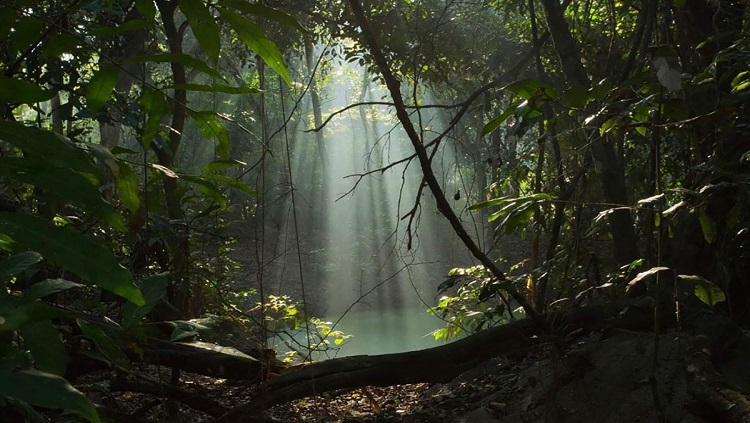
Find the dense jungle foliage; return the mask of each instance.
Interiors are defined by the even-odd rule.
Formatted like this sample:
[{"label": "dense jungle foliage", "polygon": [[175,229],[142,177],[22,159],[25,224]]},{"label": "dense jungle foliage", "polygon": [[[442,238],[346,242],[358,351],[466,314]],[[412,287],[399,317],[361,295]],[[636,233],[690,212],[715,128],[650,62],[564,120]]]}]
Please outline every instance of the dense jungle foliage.
[{"label": "dense jungle foliage", "polygon": [[[533,319],[548,311],[618,298],[635,274],[663,266],[672,270],[670,283],[681,284],[713,310],[742,325],[750,323],[750,57],[747,3],[741,0],[391,0],[307,1],[189,0],[0,0],[0,414],[34,422],[71,417],[60,409],[99,423],[102,407],[73,387],[92,362],[127,373],[156,339],[174,341],[196,338],[225,342],[230,334],[252,341],[262,353],[268,332],[307,327],[308,348],[334,348],[347,338],[307,310],[324,267],[288,270],[296,286],[273,287],[263,268],[291,249],[304,261],[305,239],[263,254],[266,229],[293,223],[292,233],[326,214],[326,135],[347,106],[365,120],[381,120],[412,151],[404,157],[375,154],[360,181],[396,166],[410,166],[417,191],[399,194],[398,237],[411,249],[423,215],[436,209],[471,257],[444,276],[433,312],[447,321],[435,337],[452,339],[525,316]],[[507,238],[528,246],[520,263],[509,262],[497,244]],[[333,83],[349,84],[349,105],[329,106]],[[389,237],[362,226],[360,244],[379,244]],[[256,244],[239,258],[237,236],[243,227]],[[373,150],[387,148],[378,140],[368,140]],[[451,151],[453,163],[442,164],[444,151]],[[322,233],[333,228],[324,225],[310,229]],[[384,220],[387,208],[372,211]]]}]

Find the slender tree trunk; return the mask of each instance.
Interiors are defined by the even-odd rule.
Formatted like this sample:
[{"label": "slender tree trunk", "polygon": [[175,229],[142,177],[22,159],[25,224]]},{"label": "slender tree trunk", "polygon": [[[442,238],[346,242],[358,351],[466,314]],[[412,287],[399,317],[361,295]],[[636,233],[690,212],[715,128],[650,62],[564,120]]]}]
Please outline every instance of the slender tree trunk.
[{"label": "slender tree trunk", "polygon": [[[628,206],[628,201],[623,166],[616,153],[614,146],[605,138],[599,135],[598,131],[594,131],[589,135],[591,139],[591,152],[600,181],[604,200],[616,209],[608,215],[608,221],[613,240],[614,259],[620,264],[630,263],[640,257],[634,223],[629,209],[623,208]],[[580,52],[576,42],[571,33],[563,15],[563,11],[556,0],[541,0],[550,35],[568,83],[585,87],[590,86],[589,81],[582,63]]]}]

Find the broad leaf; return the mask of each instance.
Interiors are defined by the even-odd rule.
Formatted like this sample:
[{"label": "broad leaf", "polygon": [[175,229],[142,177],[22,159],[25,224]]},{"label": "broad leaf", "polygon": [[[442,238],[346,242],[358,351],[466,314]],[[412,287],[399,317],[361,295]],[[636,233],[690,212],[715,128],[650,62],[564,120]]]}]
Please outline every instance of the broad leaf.
[{"label": "broad leaf", "polygon": [[101,421],[93,404],[81,392],[77,390],[61,377],[36,370],[26,370],[16,371],[4,369],[0,369],[0,396],[15,398],[40,407],[70,410],[80,415],[93,423],[100,423]]},{"label": "broad leaf", "polygon": [[197,112],[189,112],[190,115],[194,120],[203,136],[209,139],[215,138],[218,142],[215,149],[221,159],[228,159],[230,151],[230,144],[229,135],[227,130],[221,121],[220,117],[215,112],[209,111],[199,111]]},{"label": "broad leaf", "polygon": [[129,301],[123,308],[122,314],[125,327],[130,327],[137,323],[150,312],[163,296],[170,279],[169,273],[161,273],[149,277],[143,280],[139,286],[144,296],[145,304],[139,306]]},{"label": "broad leaf", "polygon": [[505,88],[517,96],[526,100],[545,101],[550,101],[555,100],[558,96],[557,91],[552,87],[537,80],[529,78],[514,82],[504,87]]},{"label": "broad leaf", "polygon": [[279,74],[283,78],[287,85],[291,85],[289,72],[283,61],[283,57],[274,43],[266,37],[258,26],[246,18],[238,14],[222,8],[219,10],[222,16],[236,32],[248,48],[258,54],[268,66]]},{"label": "broad leaf", "polygon": [[115,88],[120,71],[120,69],[117,65],[110,63],[101,65],[98,71],[93,75],[87,89],[86,96],[88,109],[89,113],[93,114],[97,112],[106,104]]},{"label": "broad leaf", "polygon": [[141,15],[146,18],[150,21],[153,21],[156,15],[156,7],[153,0],[135,0],[135,4],[136,8]]},{"label": "broad leaf", "polygon": [[141,134],[141,141],[144,151],[149,151],[151,142],[158,132],[160,127],[163,116],[169,111],[169,103],[163,92],[154,90],[145,89],[139,101],[142,111],[146,113],[147,119]]},{"label": "broad leaf", "polygon": [[26,126],[16,122],[0,121],[0,139],[9,143],[22,150],[30,156],[42,159],[49,163],[72,169],[85,174],[98,175],[98,170],[87,153],[65,138],[52,132],[32,127]]},{"label": "broad leaf", "polygon": [[94,212],[113,227],[121,231],[125,229],[122,218],[114,206],[105,201],[98,190],[88,179],[69,169],[52,165],[40,159],[32,159],[12,157],[0,157],[0,175],[13,179],[19,182],[36,186],[63,200],[83,207]]},{"label": "broad leaf", "polygon": [[23,292],[23,298],[31,300],[38,299],[66,290],[74,288],[82,288],[84,285],[63,279],[47,279],[31,286]]},{"label": "broad leaf", "polygon": [[196,188],[222,208],[226,208],[227,204],[227,200],[223,193],[214,184],[210,182],[204,177],[189,175],[181,175],[182,179],[186,180],[195,186]]},{"label": "broad leaf", "polygon": [[230,7],[236,10],[281,23],[285,25],[296,29],[304,33],[310,32],[293,17],[282,10],[267,6],[260,3],[253,3],[243,0],[225,0],[220,2],[220,5]]},{"label": "broad leaf", "polygon": [[218,61],[221,46],[220,41],[219,28],[207,7],[201,0],[178,0],[180,9],[187,19],[188,23],[200,45],[211,61],[215,63]]},{"label": "broad leaf", "polygon": [[237,190],[253,196],[257,196],[257,192],[251,188],[243,182],[234,178],[228,176],[216,174],[202,174],[201,177],[218,182],[224,185],[229,188],[235,189]]},{"label": "broad leaf", "polygon": [[481,133],[483,137],[484,136],[494,131],[512,115],[516,112],[517,108],[520,106],[521,102],[515,102],[509,107],[500,115],[493,119],[484,126]]},{"label": "broad leaf", "polygon": [[77,322],[82,331],[83,335],[93,341],[97,348],[108,361],[122,368],[127,368],[129,364],[129,360],[125,354],[117,345],[100,327],[82,320],[77,318]]},{"label": "broad leaf", "polygon": [[41,371],[61,376],[64,375],[67,364],[67,354],[57,329],[50,320],[44,320],[28,325],[21,329],[21,335],[24,341],[25,347],[29,349],[34,359],[36,368]]},{"label": "broad leaf", "polygon": [[55,226],[44,220],[34,216],[2,212],[0,216],[0,233],[7,235],[24,247],[41,253],[47,260],[68,270],[78,275],[89,282],[123,297],[139,305],[145,304],[140,290],[134,285],[130,272],[119,264],[118,260],[111,252],[92,241],[82,234],[72,231],[67,228]]},{"label": "broad leaf", "polygon": [[11,256],[1,261],[0,262],[0,285],[9,278],[25,271],[43,259],[41,255],[33,251],[25,251]]},{"label": "broad leaf", "polygon": [[117,160],[117,165],[118,171],[115,177],[115,182],[120,198],[127,208],[134,214],[140,207],[140,202],[138,181],[137,177],[129,165],[124,160]]},{"label": "broad leaf", "polygon": [[7,331],[16,331],[30,324],[41,321],[61,317],[66,314],[62,311],[37,301],[23,299],[19,297],[5,293],[0,293],[0,332]]},{"label": "broad leaf", "polygon": [[18,52],[24,51],[30,47],[39,40],[43,33],[46,25],[43,20],[34,16],[21,16],[13,27],[13,30],[10,35],[11,46]]},{"label": "broad leaf", "polygon": [[239,166],[245,166],[246,163],[237,160],[231,159],[226,160],[216,160],[208,164],[201,169],[201,174],[206,174],[221,171]]},{"label": "broad leaf", "polygon": [[220,79],[221,77],[218,71],[213,68],[202,61],[186,54],[178,53],[160,53],[162,54],[146,55],[139,55],[129,59],[131,62],[137,62],[171,63],[172,62],[196,69],[214,78]]},{"label": "broad leaf", "polygon": [[53,91],[44,89],[35,84],[25,81],[0,75],[0,102],[11,103],[21,103],[30,104],[45,101],[51,99],[54,95]]},{"label": "broad leaf", "polygon": [[702,207],[698,214],[699,221],[705,240],[708,244],[712,244],[716,240],[717,232],[717,227],[716,223],[713,218],[710,217]]},{"label": "broad leaf", "polygon": [[700,276],[694,275],[678,275],[678,280],[683,284],[687,284],[693,288],[693,292],[696,296],[699,299],[707,305],[712,306],[720,302],[726,301],[726,297],[723,291],[714,283]]}]

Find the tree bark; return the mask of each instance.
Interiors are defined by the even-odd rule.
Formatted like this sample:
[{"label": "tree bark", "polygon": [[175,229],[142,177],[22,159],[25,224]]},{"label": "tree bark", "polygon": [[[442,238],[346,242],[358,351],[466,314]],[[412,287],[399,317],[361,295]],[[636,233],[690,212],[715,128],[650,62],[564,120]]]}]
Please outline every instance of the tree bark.
[{"label": "tree bark", "polygon": [[[640,257],[634,223],[629,209],[623,208],[628,206],[628,201],[623,167],[612,144],[599,134],[597,130],[590,134],[591,142],[591,152],[600,181],[604,200],[616,209],[607,215],[613,239],[614,258],[620,264],[630,263]],[[580,52],[576,42],[571,33],[560,6],[556,0],[541,0],[550,35],[552,39],[557,54],[562,65],[564,74],[569,84],[589,87],[589,81],[582,63]]]}]

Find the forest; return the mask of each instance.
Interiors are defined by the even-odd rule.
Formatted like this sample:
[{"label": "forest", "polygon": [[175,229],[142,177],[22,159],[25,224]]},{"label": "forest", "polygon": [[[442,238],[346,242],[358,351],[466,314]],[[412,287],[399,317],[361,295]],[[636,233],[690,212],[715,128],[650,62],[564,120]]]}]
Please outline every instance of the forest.
[{"label": "forest", "polygon": [[739,0],[0,0],[0,422],[211,422],[657,422],[661,423],[750,422],[750,7]]}]

